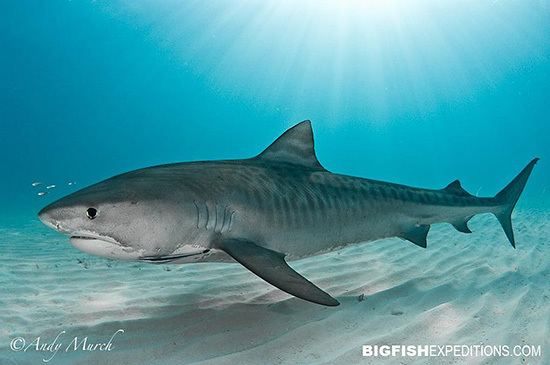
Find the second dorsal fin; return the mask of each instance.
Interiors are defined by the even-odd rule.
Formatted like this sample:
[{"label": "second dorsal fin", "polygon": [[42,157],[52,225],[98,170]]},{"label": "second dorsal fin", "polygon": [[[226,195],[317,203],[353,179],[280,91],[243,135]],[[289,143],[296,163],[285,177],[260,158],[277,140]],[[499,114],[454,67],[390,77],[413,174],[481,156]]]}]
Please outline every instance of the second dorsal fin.
[{"label": "second dorsal fin", "polygon": [[465,196],[473,196],[465,190],[461,185],[460,181],[459,180],[455,180],[452,182],[444,188],[441,190],[458,195]]},{"label": "second dorsal fin", "polygon": [[324,169],[317,159],[314,148],[314,143],[313,134],[310,121],[306,120],[294,126],[286,131],[261,153],[256,158],[261,160],[288,163],[314,169]]}]

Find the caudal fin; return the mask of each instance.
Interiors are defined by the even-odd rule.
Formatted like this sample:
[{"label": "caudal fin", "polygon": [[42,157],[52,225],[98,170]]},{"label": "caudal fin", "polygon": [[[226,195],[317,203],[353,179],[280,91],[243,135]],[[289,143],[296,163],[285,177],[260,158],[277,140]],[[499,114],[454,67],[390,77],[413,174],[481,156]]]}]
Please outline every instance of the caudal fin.
[{"label": "caudal fin", "polygon": [[514,179],[495,196],[495,200],[502,203],[499,207],[499,209],[493,212],[496,217],[499,221],[508,239],[513,247],[515,248],[515,242],[514,233],[512,228],[511,217],[512,212],[520,196],[533,169],[539,158],[534,158]]}]

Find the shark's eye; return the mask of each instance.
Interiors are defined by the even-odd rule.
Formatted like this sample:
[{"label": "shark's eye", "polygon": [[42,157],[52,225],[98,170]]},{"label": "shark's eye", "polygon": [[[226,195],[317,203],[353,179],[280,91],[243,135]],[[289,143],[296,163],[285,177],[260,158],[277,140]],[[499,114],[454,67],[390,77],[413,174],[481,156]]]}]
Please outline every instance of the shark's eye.
[{"label": "shark's eye", "polygon": [[98,212],[96,208],[91,207],[89,208],[88,208],[86,212],[87,216],[89,219],[93,219],[97,216]]}]

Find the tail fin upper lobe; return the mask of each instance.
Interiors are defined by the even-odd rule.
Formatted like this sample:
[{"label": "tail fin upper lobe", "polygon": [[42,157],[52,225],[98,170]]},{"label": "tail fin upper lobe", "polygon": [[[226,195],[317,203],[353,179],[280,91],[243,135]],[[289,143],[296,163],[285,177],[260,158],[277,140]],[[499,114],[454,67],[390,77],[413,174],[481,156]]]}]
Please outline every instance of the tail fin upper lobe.
[{"label": "tail fin upper lobe", "polygon": [[515,249],[515,240],[511,222],[511,214],[520,196],[533,169],[539,158],[534,158],[514,179],[495,196],[495,200],[502,203],[499,207],[499,209],[493,212],[499,221],[508,239]]}]

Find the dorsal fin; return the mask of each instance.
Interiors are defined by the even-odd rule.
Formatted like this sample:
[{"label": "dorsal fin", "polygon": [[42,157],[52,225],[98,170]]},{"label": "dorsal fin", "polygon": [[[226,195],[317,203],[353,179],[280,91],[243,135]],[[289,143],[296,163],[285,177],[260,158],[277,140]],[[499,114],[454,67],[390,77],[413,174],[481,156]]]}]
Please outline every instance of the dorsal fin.
[{"label": "dorsal fin", "polygon": [[315,169],[324,169],[317,159],[314,148],[314,143],[313,134],[310,121],[306,120],[292,127],[286,131],[261,153],[255,158],[263,160],[277,162],[282,162],[297,165]]},{"label": "dorsal fin", "polygon": [[448,185],[443,189],[444,191],[458,195],[465,196],[473,196],[465,190],[461,185],[460,181],[459,180],[455,180]]}]

